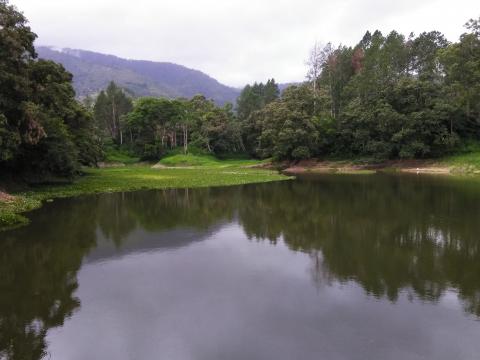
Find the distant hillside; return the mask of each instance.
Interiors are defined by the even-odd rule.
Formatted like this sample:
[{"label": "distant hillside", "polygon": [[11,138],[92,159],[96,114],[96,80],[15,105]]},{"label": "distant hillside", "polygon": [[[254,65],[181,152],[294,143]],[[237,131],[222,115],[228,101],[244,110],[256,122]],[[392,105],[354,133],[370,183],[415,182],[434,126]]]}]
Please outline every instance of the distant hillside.
[{"label": "distant hillside", "polygon": [[115,56],[102,54],[89,51],[70,49],[63,49],[59,50],[48,47],[36,47],[40,58],[49,59],[62,64],[74,77],[74,86],[78,97],[97,93],[108,85],[112,80],[132,92],[137,96],[164,96],[172,98],[179,97],[191,97],[197,94],[202,94],[206,97],[212,99],[218,104],[229,102],[235,103],[240,90],[226,86],[202,72],[184,67],[173,63],[123,59]]}]

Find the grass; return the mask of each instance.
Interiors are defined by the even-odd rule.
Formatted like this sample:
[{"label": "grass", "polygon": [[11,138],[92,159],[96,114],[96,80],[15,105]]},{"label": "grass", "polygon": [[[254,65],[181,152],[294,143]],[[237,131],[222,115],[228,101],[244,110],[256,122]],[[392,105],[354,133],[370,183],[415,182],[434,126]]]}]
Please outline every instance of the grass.
[{"label": "grass", "polygon": [[41,201],[37,199],[24,196],[16,196],[13,200],[7,201],[0,201],[0,230],[5,230],[28,224],[28,220],[22,213],[32,210],[41,206]]},{"label": "grass", "polygon": [[161,159],[159,163],[165,166],[172,167],[200,167],[221,168],[232,167],[249,166],[256,165],[262,162],[257,160],[251,159],[241,159],[237,158],[229,159],[219,159],[211,155],[206,155],[192,154],[174,154]]},{"label": "grass", "polygon": [[463,173],[467,174],[476,173],[480,172],[480,142],[472,140],[465,142],[461,145],[456,153],[442,158],[438,160],[439,165],[447,166],[452,168],[452,172],[459,173]]},{"label": "grass", "polygon": [[274,171],[240,167],[246,164],[250,165],[259,162],[242,160],[230,161],[223,161],[204,158],[203,165],[193,168],[172,168],[156,169],[143,165],[131,165],[122,167],[98,169],[86,169],[84,175],[71,184],[43,186],[31,188],[26,191],[14,193],[15,201],[0,202],[0,230],[25,224],[28,220],[21,214],[25,212],[41,206],[42,202],[50,199],[88,194],[130,191],[145,189],[188,188],[235,185],[251,183],[257,183],[290,179]]},{"label": "grass", "polygon": [[105,152],[105,162],[110,163],[122,163],[127,165],[137,163],[140,159],[131,154],[129,151],[123,149],[119,149],[112,147],[114,146],[108,146]]},{"label": "grass", "polygon": [[480,171],[480,151],[476,152],[466,153],[448,156],[440,160],[439,163],[444,165],[453,167],[453,172],[474,173]]}]

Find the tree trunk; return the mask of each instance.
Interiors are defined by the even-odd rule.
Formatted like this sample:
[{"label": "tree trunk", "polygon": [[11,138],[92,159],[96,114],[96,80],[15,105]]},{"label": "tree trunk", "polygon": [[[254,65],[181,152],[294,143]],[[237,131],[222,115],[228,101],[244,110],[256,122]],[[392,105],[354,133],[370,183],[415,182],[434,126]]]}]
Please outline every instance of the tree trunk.
[{"label": "tree trunk", "polygon": [[187,125],[184,125],[183,128],[183,140],[184,154],[187,154],[188,148],[188,129]]},{"label": "tree trunk", "polygon": [[329,71],[329,84],[330,88],[331,106],[331,115],[334,119],[335,117],[335,102],[333,92],[333,80],[332,75],[330,69]]},{"label": "tree trunk", "polygon": [[116,100],[112,99],[112,120],[113,132],[113,136],[114,140],[116,140],[118,135],[118,131],[116,117],[116,110],[115,101]]}]

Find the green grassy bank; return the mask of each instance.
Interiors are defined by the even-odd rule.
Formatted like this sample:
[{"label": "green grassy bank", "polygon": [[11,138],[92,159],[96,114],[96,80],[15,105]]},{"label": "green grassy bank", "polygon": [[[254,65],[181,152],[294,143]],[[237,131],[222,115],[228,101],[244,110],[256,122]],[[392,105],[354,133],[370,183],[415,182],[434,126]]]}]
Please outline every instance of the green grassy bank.
[{"label": "green grassy bank", "polygon": [[[13,193],[14,199],[0,200],[0,230],[10,228],[28,223],[28,219],[21,214],[40,206],[42,202],[56,198],[98,193],[130,191],[146,189],[188,188],[235,185],[283,180],[290,179],[274,171],[244,167],[250,165],[255,165],[259,161],[249,160],[222,160],[206,158],[202,160],[203,164],[195,166],[189,163],[188,168],[184,167],[153,168],[149,165],[132,165],[99,169],[86,169],[85,174],[70,184],[60,185],[40,186]],[[178,159],[168,159],[167,163],[178,165]],[[184,160],[179,163],[185,164]]]}]

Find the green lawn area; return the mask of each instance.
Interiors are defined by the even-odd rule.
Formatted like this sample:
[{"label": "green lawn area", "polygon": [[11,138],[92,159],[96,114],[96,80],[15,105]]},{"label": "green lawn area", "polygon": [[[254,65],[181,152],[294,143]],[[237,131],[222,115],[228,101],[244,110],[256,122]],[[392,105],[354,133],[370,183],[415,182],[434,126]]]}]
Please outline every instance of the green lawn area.
[{"label": "green lawn area", "polygon": [[454,170],[468,173],[469,172],[475,172],[480,170],[480,151],[476,151],[474,152],[457,154],[448,156],[440,160],[440,163],[449,166],[456,168]]},{"label": "green lawn area", "polygon": [[29,221],[20,214],[31,209],[41,206],[42,201],[60,197],[66,197],[97,193],[131,191],[145,189],[187,188],[235,185],[285,180],[290,178],[275,171],[261,169],[240,167],[247,165],[252,165],[259,162],[254,160],[237,160],[227,161],[208,159],[204,159],[203,165],[190,168],[170,168],[154,169],[146,165],[132,165],[120,167],[97,169],[85,169],[85,175],[80,177],[71,184],[43,186],[31,188],[24,192],[12,194],[17,197],[14,201],[6,202],[0,201],[0,229],[24,224]]},{"label": "green lawn area", "polygon": [[474,140],[470,140],[460,145],[457,153],[441,158],[438,162],[442,165],[452,167],[452,172],[463,173],[475,173],[480,171],[480,142]]},{"label": "green lawn area", "polygon": [[112,146],[106,148],[105,155],[105,161],[109,163],[114,163],[133,164],[138,162],[141,160],[137,157],[136,157],[129,152],[125,150],[113,148]]},{"label": "green lawn area", "polygon": [[240,166],[248,166],[260,164],[262,161],[251,159],[219,159],[211,155],[183,154],[175,154],[161,159],[159,163],[165,166],[170,167],[199,167],[197,166],[207,167],[222,168]]}]

